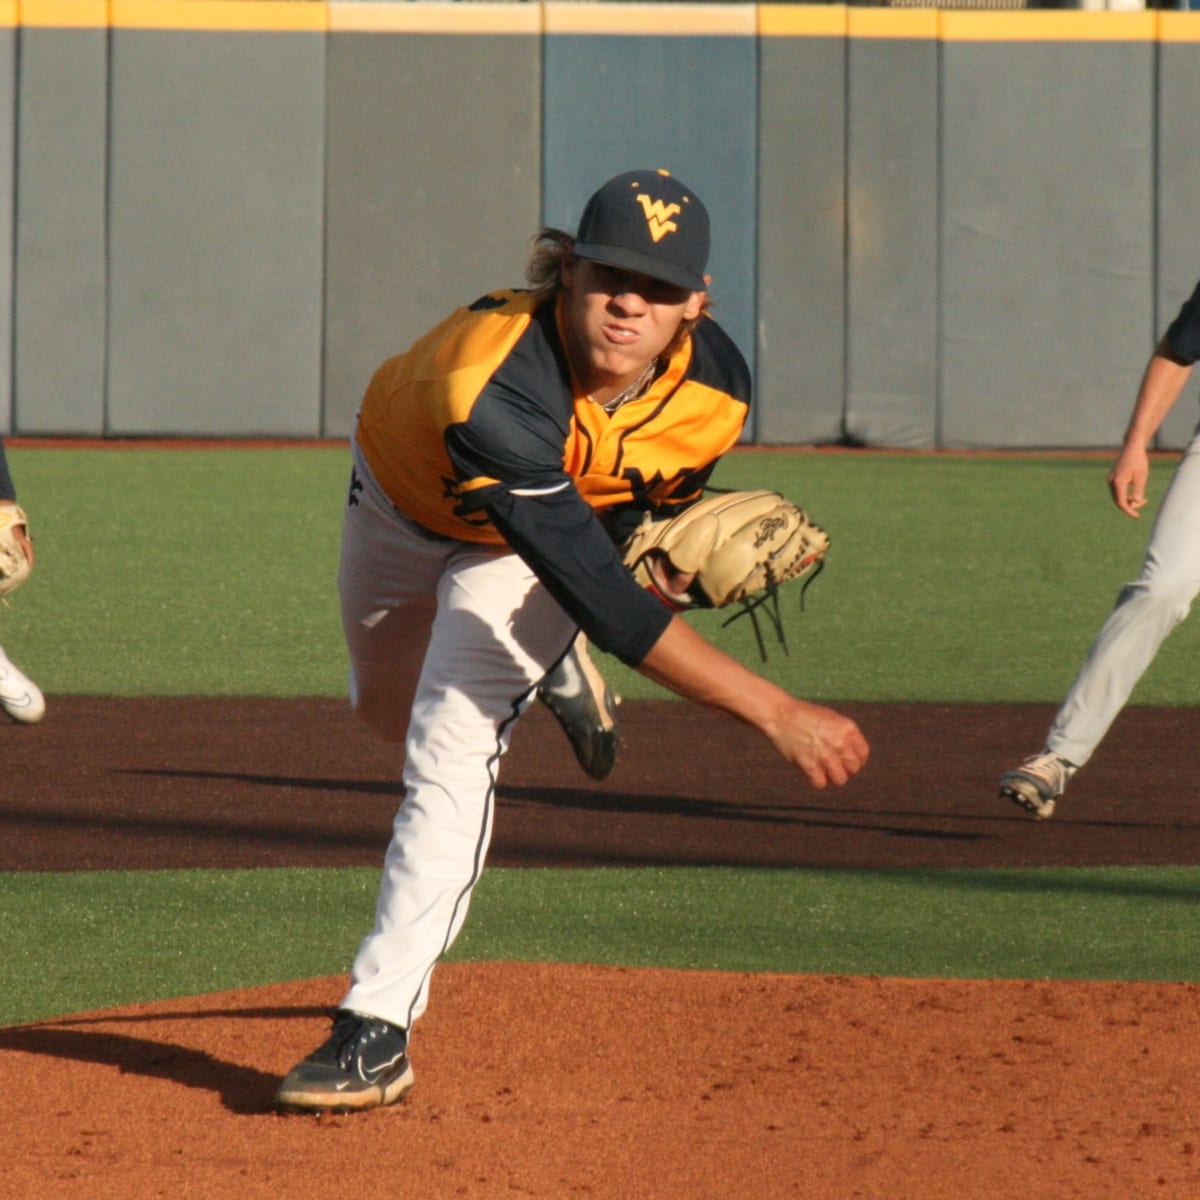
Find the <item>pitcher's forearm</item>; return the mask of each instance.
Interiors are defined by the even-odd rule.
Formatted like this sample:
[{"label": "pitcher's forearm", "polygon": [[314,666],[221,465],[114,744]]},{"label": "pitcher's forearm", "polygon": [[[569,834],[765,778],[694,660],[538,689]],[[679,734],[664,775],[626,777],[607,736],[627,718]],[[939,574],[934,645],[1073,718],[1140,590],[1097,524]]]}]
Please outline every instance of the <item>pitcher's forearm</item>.
[{"label": "pitcher's forearm", "polygon": [[676,615],[638,669],[641,673],[684,698],[727,713],[769,734],[773,713],[793,699],[782,688],[758,675],[705,639],[680,617]]}]

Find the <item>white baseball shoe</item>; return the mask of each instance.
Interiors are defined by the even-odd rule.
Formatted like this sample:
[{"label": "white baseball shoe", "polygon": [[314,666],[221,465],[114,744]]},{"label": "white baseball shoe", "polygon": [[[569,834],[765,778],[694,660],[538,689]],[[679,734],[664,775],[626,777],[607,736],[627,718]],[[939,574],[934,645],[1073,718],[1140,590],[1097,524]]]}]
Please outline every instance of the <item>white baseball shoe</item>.
[{"label": "white baseball shoe", "polygon": [[1049,819],[1054,813],[1057,801],[1062,795],[1068,782],[1078,769],[1074,764],[1050,751],[1045,751],[1028,759],[1020,766],[1004,773],[1000,781],[1000,796],[1010,800],[1040,820]]},{"label": "white baseball shoe", "polygon": [[26,724],[36,723],[44,717],[46,707],[45,699],[40,689],[12,663],[0,647],[0,709],[15,722]]}]

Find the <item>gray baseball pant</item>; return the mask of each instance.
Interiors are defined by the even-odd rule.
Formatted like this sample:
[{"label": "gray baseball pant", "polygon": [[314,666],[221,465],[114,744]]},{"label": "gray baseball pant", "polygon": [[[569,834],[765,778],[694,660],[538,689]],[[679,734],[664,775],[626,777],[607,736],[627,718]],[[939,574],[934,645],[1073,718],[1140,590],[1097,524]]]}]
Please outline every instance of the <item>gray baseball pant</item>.
[{"label": "gray baseball pant", "polygon": [[1192,602],[1200,589],[1200,430],[1199,426],[1175,471],[1156,515],[1139,578],[1121,588],[1113,611],[1100,630],[1050,729],[1046,748],[1080,767],[1088,761],[1158,652],[1167,634],[1188,615]]}]

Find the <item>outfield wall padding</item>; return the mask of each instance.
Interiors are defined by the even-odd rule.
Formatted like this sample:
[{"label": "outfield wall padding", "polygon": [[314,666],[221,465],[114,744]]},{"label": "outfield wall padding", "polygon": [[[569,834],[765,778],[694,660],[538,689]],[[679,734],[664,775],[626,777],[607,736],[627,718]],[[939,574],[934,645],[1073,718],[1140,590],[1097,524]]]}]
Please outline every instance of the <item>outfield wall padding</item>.
[{"label": "outfield wall padding", "polygon": [[[326,3],[310,0],[0,0],[0,169],[7,179],[0,219],[12,232],[0,257],[0,430],[29,435],[346,437],[371,370],[452,308],[495,286],[521,283],[530,239],[540,224],[571,225],[589,191],[611,173],[634,166],[667,166],[696,188],[713,213],[715,310],[755,366],[759,393],[747,439],[766,445],[839,442],[903,448],[1110,448],[1120,439],[1142,368],[1157,335],[1200,275],[1200,221],[1191,115],[1200,101],[1200,13],[943,10],[723,3]],[[1182,446],[1198,414],[1191,394],[1165,424],[1159,446]]]},{"label": "outfield wall padding", "polygon": [[937,20],[934,11],[851,10],[848,49],[847,109],[853,118],[848,137],[847,192],[845,436],[863,445],[932,446],[940,442],[939,405],[939,90]]},{"label": "outfield wall padding", "polygon": [[15,190],[17,41],[15,25],[15,5],[0,6],[0,430],[14,426],[14,401],[12,381],[13,301],[15,278],[13,245],[15,229]]},{"label": "outfield wall padding", "polygon": [[20,68],[17,93],[15,271],[19,285],[14,293],[13,390],[17,399],[15,417],[19,429],[96,436],[106,432],[107,262],[108,37],[104,28],[50,29],[31,27],[20,30]]},{"label": "outfield wall padding", "polygon": [[1010,448],[1055,445],[1106,446],[1119,442],[1147,353],[1153,320],[1153,44],[1148,42],[1020,41],[997,43],[948,38],[942,44],[942,263],[941,300],[942,445],[984,447],[998,440]]},{"label": "outfield wall padding", "polygon": [[846,259],[846,45],[840,12],[829,10],[830,23],[794,37],[787,31],[762,39],[760,51],[759,156],[755,269],[758,350],[756,439],[764,443],[834,442],[842,436],[845,382]]},{"label": "outfield wall padding", "polygon": [[532,32],[460,34],[341,31],[330,35],[328,71],[328,146],[324,336],[324,436],[349,436],[359,401],[376,365],[402,349],[448,312],[493,288],[522,285],[529,241],[538,226],[541,185],[540,151],[541,42]]},{"label": "outfield wall padding", "polygon": [[[709,262],[714,310],[752,364],[755,357],[753,285],[755,250],[757,64],[755,39],[735,33],[696,36],[574,33],[567,31],[546,36],[542,150],[546,166],[543,207],[547,223],[572,231],[589,193],[609,176],[635,167],[666,168],[693,187],[703,199],[717,234]],[[734,19],[752,14],[751,8],[731,6]]]},{"label": "outfield wall padding", "polygon": [[158,434],[315,437],[321,433],[320,375],[324,224],[324,38],[304,33],[118,29],[112,35],[107,431],[118,436]]}]

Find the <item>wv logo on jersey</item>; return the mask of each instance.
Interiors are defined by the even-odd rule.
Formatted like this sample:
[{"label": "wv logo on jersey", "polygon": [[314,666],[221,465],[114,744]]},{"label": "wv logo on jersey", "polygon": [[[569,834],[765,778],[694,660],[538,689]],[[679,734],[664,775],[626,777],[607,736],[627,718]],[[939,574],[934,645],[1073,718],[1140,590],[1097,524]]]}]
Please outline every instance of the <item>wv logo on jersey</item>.
[{"label": "wv logo on jersey", "polygon": [[665,204],[659,200],[655,200],[644,193],[639,193],[636,198],[642,206],[652,240],[656,243],[669,233],[676,232],[679,227],[673,218],[683,210],[678,203]]}]

